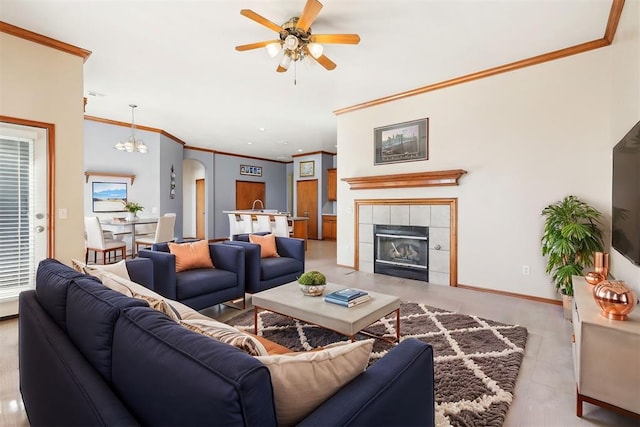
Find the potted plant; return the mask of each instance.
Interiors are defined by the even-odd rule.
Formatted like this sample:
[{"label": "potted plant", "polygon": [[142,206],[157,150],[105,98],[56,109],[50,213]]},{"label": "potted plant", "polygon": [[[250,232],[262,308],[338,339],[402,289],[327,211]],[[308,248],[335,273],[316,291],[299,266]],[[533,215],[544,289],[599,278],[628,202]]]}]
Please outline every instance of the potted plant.
[{"label": "potted plant", "polygon": [[127,202],[124,207],[128,212],[127,219],[128,221],[132,221],[136,219],[137,219],[137,213],[141,211],[144,209],[139,203],[135,202]]},{"label": "potted plant", "polygon": [[301,275],[298,279],[299,286],[304,295],[313,296],[318,296],[322,295],[326,286],[326,278],[321,272],[313,270],[315,271],[309,271]]},{"label": "potted plant", "polygon": [[542,256],[548,256],[546,272],[550,274],[557,289],[563,296],[563,303],[566,317],[566,308],[571,306],[571,298],[573,294],[572,275],[582,275],[584,270],[593,265],[594,254],[603,250],[602,232],[599,227],[601,215],[599,211],[574,196],[570,195],[559,201],[544,208],[542,212],[544,219],[544,230],[542,238]]}]

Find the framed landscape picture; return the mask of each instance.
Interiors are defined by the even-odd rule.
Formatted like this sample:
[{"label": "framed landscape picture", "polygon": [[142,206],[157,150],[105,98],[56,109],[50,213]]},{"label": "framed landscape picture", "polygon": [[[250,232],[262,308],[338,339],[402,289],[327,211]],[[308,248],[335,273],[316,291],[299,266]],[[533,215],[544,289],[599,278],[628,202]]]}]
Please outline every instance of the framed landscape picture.
[{"label": "framed landscape picture", "polygon": [[313,161],[302,161],[304,162],[300,162],[300,177],[313,177],[314,175],[314,166],[315,162]]},{"label": "framed landscape picture", "polygon": [[92,182],[92,200],[93,212],[121,212],[126,211],[124,207],[127,202],[127,183],[109,182]]},{"label": "framed landscape picture", "polygon": [[374,165],[424,160],[428,160],[428,127],[429,119],[426,118],[377,128],[374,129],[375,158]]}]

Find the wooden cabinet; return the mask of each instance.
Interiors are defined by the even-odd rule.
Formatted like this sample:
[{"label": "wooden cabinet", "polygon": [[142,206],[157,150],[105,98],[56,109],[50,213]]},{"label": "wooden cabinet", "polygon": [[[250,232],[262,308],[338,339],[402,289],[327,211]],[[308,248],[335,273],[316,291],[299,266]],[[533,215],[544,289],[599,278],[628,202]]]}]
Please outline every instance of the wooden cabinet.
[{"label": "wooden cabinet", "polygon": [[337,169],[332,168],[328,170],[328,201],[337,201]]},{"label": "wooden cabinet", "polygon": [[638,369],[638,355],[640,355],[640,313],[637,309],[631,313],[626,321],[609,320],[600,314],[600,309],[594,300],[592,294],[593,286],[587,284],[583,277],[573,276],[574,297],[572,311],[574,368],[575,372],[577,397],[576,415],[581,418],[583,401],[623,413],[640,414],[640,394],[637,389],[640,382],[640,369]]},{"label": "wooden cabinet", "polygon": [[292,219],[292,237],[299,238],[304,240],[305,250],[307,249],[308,229],[308,218],[299,218],[297,217]]},{"label": "wooden cabinet", "polygon": [[336,240],[337,234],[337,219],[336,215],[322,215],[322,236],[323,240]]}]

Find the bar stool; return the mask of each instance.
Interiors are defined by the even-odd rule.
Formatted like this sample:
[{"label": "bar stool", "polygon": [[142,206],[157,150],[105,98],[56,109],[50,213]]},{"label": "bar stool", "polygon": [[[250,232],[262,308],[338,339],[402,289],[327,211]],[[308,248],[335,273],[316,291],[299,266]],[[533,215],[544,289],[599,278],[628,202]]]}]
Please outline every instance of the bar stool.
[{"label": "bar stool", "polygon": [[253,231],[253,224],[252,215],[250,214],[245,214],[241,215],[242,228],[242,232],[245,233],[252,233]]}]

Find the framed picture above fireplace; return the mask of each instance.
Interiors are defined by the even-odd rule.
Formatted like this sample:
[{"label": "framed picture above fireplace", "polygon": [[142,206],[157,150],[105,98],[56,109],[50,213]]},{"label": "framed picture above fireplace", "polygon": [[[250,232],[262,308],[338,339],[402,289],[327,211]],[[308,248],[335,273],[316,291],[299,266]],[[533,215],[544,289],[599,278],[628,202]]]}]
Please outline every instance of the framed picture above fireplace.
[{"label": "framed picture above fireplace", "polygon": [[428,160],[428,132],[429,118],[425,118],[416,120],[380,127],[374,129],[374,136],[375,154],[374,165],[424,160]]}]

